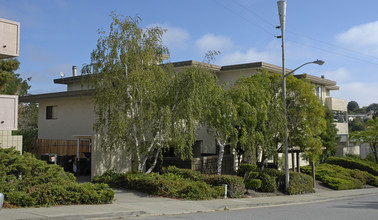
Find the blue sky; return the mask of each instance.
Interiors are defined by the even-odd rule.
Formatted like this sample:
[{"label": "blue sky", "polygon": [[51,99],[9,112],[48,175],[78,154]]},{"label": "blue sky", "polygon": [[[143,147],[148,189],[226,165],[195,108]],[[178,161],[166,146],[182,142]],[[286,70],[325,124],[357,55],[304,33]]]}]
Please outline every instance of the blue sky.
[{"label": "blue sky", "polygon": [[[64,86],[53,84],[53,79],[60,78],[60,71],[70,77],[73,64],[81,69],[82,65],[90,62],[90,53],[95,48],[98,37],[97,29],[107,30],[111,21],[109,16],[111,11],[115,10],[117,14],[132,16],[139,15],[142,19],[141,26],[160,26],[168,29],[163,40],[170,50],[170,62],[189,60],[202,61],[206,50],[213,49],[222,51],[215,64],[222,65],[263,61],[281,66],[281,41],[275,38],[281,32],[274,27],[279,25],[277,0],[121,0],[11,0],[0,0],[0,18],[21,22],[20,60],[21,64],[19,72],[23,78],[32,77],[30,93],[35,94],[66,90]],[[323,66],[307,65],[296,73],[306,73],[337,81],[340,90],[332,93],[333,97],[357,101],[362,107],[378,101],[378,17],[376,11],[378,7],[378,1],[372,0],[351,1],[327,0],[308,1],[298,0],[287,0],[286,41],[286,67],[293,69],[306,62],[321,59],[326,62]]]}]

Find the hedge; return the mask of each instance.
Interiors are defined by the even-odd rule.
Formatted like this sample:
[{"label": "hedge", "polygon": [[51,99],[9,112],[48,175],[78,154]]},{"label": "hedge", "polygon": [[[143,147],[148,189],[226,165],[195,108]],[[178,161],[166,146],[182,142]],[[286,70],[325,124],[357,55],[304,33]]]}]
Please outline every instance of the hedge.
[{"label": "hedge", "polygon": [[153,173],[148,174],[142,173],[130,173],[118,174],[112,171],[109,171],[102,175],[93,179],[94,182],[102,183],[106,183],[113,187],[117,187],[140,191],[150,194],[155,195],[176,198],[191,199],[195,200],[200,199],[206,199],[219,198],[223,196],[224,192],[223,184],[228,184],[228,197],[233,198],[240,198],[244,196],[244,186],[243,179],[237,176],[223,175],[205,175],[197,171],[186,169],[181,169],[174,167],[169,167],[163,169],[161,174]]},{"label": "hedge", "polygon": [[366,171],[371,174],[375,176],[378,176],[378,165],[372,163],[364,160],[350,157],[329,157],[328,159],[327,157],[326,163],[331,164],[342,166],[342,167],[352,169],[357,169],[362,171]]},{"label": "hedge", "polygon": [[[363,188],[363,185],[367,183],[373,184],[377,185],[377,179],[369,173],[363,171],[357,170],[348,169],[337,165],[327,164],[321,164],[316,167],[315,176],[316,174],[316,179],[322,181],[326,185],[331,188],[337,190],[354,189]],[[312,169],[309,165],[301,168],[302,172],[311,175],[312,173]]]},{"label": "hedge", "polygon": [[83,184],[77,183],[73,174],[66,172],[59,165],[50,165],[45,162],[38,159],[33,155],[29,153],[21,154],[13,148],[6,149],[0,148],[0,191],[5,195],[4,207],[18,207],[66,205],[75,204],[97,204],[112,203],[115,192],[105,184],[93,184],[89,183]]}]

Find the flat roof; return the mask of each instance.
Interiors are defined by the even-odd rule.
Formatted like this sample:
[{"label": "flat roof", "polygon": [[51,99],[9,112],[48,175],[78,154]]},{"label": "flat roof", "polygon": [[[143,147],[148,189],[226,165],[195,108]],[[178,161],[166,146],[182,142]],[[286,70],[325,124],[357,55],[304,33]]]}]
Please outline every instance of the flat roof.
[{"label": "flat roof", "polygon": [[72,97],[89,96],[91,95],[94,90],[78,90],[76,91],[67,91],[61,92],[49,93],[34,95],[21,96],[19,99],[20,102],[25,102],[38,103],[39,101],[40,100],[56,98]]}]

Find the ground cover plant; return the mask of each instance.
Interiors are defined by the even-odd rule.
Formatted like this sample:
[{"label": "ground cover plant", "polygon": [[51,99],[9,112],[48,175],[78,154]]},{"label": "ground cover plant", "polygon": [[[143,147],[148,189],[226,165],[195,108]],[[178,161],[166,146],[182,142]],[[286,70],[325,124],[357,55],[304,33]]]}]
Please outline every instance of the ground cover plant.
[{"label": "ground cover plant", "polygon": [[[356,189],[363,188],[363,185],[368,184],[374,186],[378,186],[378,177],[371,174],[367,172],[356,169],[350,169],[342,167],[337,165],[329,164],[321,164],[316,167],[316,179],[319,180],[327,186],[333,189],[337,190]],[[311,175],[312,171],[310,166],[301,167],[301,171],[306,174]]]},{"label": "ground cover plant", "polygon": [[197,171],[186,169],[181,169],[174,167],[169,167],[167,168],[163,168],[161,174],[155,173],[146,174],[144,173],[117,173],[113,171],[109,171],[98,177],[94,177],[93,181],[97,183],[106,183],[113,187],[129,189],[138,191],[154,195],[175,198],[197,200],[220,198],[224,196],[224,188],[222,184],[228,184],[228,197],[233,198],[240,198],[244,196],[244,188],[243,179],[237,176],[223,175],[205,175]]},{"label": "ground cover plant", "polygon": [[78,204],[100,204],[111,203],[114,197],[114,191],[105,184],[95,184],[87,183],[83,184],[77,183],[74,175],[63,170],[64,169],[57,165],[48,164],[42,160],[36,159],[34,155],[27,153],[22,155],[13,148],[5,149],[0,148],[0,191],[5,195],[4,207],[31,207]]},{"label": "ground cover plant", "polygon": [[[246,188],[254,190],[261,192],[275,192],[278,190],[284,192],[285,176],[284,171],[274,169],[266,168],[263,170],[257,169],[257,165],[247,164],[243,164],[242,163],[236,174],[243,177]],[[287,193],[291,195],[297,194],[310,193],[313,191],[312,186],[312,178],[307,175],[299,173],[293,172],[289,172],[290,180],[289,188]]]},{"label": "ground cover plant", "polygon": [[352,156],[347,156],[349,157],[331,157],[327,158],[326,163],[331,164],[342,166],[342,167],[352,169],[357,169],[362,171],[366,171],[373,175],[378,176],[378,164]]}]

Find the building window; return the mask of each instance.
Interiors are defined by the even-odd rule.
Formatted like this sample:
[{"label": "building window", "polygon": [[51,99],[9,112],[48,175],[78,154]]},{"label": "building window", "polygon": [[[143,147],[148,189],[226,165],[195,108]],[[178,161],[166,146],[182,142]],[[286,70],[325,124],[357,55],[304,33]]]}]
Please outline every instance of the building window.
[{"label": "building window", "polygon": [[319,85],[319,87],[316,87],[316,96],[320,99],[318,100],[322,100],[322,89]]},{"label": "building window", "polygon": [[342,123],[346,123],[347,122],[346,111],[333,111],[334,117],[334,122]]},{"label": "building window", "polygon": [[57,119],[57,106],[47,106],[46,109],[46,119]]}]

